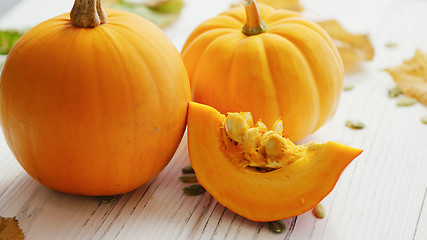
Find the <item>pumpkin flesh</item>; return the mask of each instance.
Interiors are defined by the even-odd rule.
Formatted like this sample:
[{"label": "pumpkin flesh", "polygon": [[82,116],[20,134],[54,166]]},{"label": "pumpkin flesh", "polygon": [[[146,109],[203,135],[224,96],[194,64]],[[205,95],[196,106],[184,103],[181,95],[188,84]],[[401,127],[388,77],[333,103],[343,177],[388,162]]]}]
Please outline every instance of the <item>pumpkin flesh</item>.
[{"label": "pumpkin flesh", "polygon": [[190,159],[199,182],[217,201],[234,212],[242,216],[255,221],[273,221],[295,216],[310,210],[326,196],[333,188],[338,180],[341,173],[348,164],[363,151],[343,145],[334,142],[322,143],[313,143],[307,146],[303,156],[287,166],[268,172],[260,172],[254,171],[240,164],[241,149],[230,141],[224,141],[224,123],[225,117],[213,108],[201,104],[190,102],[188,121],[188,143]]}]

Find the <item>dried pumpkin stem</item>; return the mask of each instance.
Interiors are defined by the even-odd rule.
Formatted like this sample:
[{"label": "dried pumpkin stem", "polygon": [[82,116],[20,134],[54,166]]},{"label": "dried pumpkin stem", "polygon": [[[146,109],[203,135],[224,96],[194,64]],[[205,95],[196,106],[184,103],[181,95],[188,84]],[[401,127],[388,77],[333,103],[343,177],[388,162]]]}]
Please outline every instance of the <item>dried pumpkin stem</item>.
[{"label": "dried pumpkin stem", "polygon": [[107,17],[101,5],[101,0],[75,0],[73,7],[70,13],[70,18],[73,25],[80,28],[93,28],[105,23],[107,21]]},{"label": "dried pumpkin stem", "polygon": [[247,19],[246,23],[243,28],[242,32],[248,36],[255,35],[262,33],[266,31],[266,26],[264,22],[262,21],[257,4],[255,0],[244,0],[244,3]]},{"label": "dried pumpkin stem", "polygon": [[96,7],[97,13],[100,19],[100,24],[103,24],[107,22],[107,16],[104,10],[103,10],[101,2],[103,0],[96,0],[97,4],[96,2]]}]

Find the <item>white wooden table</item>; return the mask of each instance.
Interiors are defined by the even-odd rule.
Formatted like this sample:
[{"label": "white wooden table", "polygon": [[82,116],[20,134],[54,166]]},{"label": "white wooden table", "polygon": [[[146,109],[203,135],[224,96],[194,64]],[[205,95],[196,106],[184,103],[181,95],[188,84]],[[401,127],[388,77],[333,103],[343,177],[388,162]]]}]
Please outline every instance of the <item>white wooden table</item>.
[{"label": "white wooden table", "polygon": [[[427,0],[301,0],[309,16],[321,19],[336,18],[349,30],[356,33],[369,33],[377,54],[373,61],[362,64],[360,70],[345,77],[345,81],[356,85],[353,90],[344,92],[337,112],[333,119],[303,142],[314,140],[340,140],[365,150],[344,172],[332,193],[323,200],[328,215],[323,219],[316,219],[310,212],[284,221],[288,230],[279,234],[270,232],[265,223],[253,222],[236,215],[219,204],[207,193],[193,197],[185,196],[180,189],[185,185],[178,180],[181,167],[189,164],[185,138],[171,162],[155,179],[134,191],[116,198],[113,202],[107,204],[101,203],[95,198],[69,195],[53,191],[32,180],[22,169],[14,158],[1,136],[0,141],[0,217],[16,217],[28,239],[260,239],[408,239],[427,240],[427,125],[421,123],[420,117],[427,114],[427,108],[419,104],[408,107],[397,107],[394,99],[387,98],[387,90],[394,87],[394,82],[382,69],[396,65],[412,56],[417,47],[427,52]],[[22,0],[0,17],[0,29],[27,27],[70,10],[74,0]],[[186,4],[179,19],[165,30],[180,51],[187,36],[202,20],[215,16],[229,7],[231,0],[185,0]],[[364,122],[367,127],[361,130],[352,130],[344,126],[347,119],[356,119]],[[397,48],[385,48],[387,42],[399,43]]]}]

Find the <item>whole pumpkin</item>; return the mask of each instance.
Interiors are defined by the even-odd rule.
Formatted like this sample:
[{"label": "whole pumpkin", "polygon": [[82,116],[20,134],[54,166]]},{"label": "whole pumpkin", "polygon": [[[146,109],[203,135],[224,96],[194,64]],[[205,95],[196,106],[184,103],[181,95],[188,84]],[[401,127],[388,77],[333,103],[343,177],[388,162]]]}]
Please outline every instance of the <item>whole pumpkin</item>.
[{"label": "whole pumpkin", "polygon": [[180,142],[186,127],[186,117],[190,92],[187,74],[178,51],[164,33],[153,24],[139,16],[122,11],[106,9],[106,16],[98,1],[76,0],[71,16],[65,14],[46,21],[33,28],[20,39],[11,51],[4,66],[0,85],[1,123],[7,143],[20,164],[34,179],[53,189],[71,194],[94,195],[115,195],[131,191],[149,181],[168,164]]},{"label": "whole pumpkin", "polygon": [[262,119],[270,128],[278,118],[283,121],[286,134],[286,138],[296,141],[312,133],[324,124],[335,113],[341,93],[343,81],[343,65],[339,54],[333,42],[326,32],[316,24],[303,18],[293,11],[285,10],[277,10],[262,4],[258,8],[255,1],[245,0],[245,6],[233,8],[215,17],[204,22],[195,29],[188,38],[181,53],[189,76],[193,101],[213,106],[222,113],[246,111],[251,112],[255,120]]}]

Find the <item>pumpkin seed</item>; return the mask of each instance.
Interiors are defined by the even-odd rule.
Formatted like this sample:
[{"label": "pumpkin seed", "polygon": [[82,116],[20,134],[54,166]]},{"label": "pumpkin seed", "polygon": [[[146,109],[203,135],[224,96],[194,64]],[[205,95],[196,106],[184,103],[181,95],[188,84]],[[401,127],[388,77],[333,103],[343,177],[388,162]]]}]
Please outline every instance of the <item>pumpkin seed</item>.
[{"label": "pumpkin seed", "polygon": [[417,100],[414,98],[402,95],[403,96],[400,96],[396,103],[397,106],[409,106],[413,105],[417,103]]},{"label": "pumpkin seed", "polygon": [[256,128],[251,128],[245,133],[243,145],[243,149],[248,152],[254,152],[258,148],[260,141],[261,135],[260,131]]},{"label": "pumpkin seed", "polygon": [[399,96],[403,93],[398,87],[395,87],[391,89],[388,92],[389,99],[390,98],[395,98]]},{"label": "pumpkin seed", "polygon": [[259,121],[255,124],[255,128],[259,131],[263,133],[267,132],[268,130],[265,124],[260,121]]},{"label": "pumpkin seed", "polygon": [[273,157],[281,155],[286,147],[284,141],[284,140],[277,132],[273,132],[273,134],[268,135],[263,139],[265,153],[269,156]]},{"label": "pumpkin seed", "polygon": [[286,227],[284,223],[282,221],[278,220],[279,221],[268,222],[268,226],[269,230],[273,232],[280,233],[284,231],[285,231]]},{"label": "pumpkin seed", "polygon": [[182,173],[186,174],[195,173],[194,170],[191,165],[188,165],[186,166],[181,169]]},{"label": "pumpkin seed", "polygon": [[244,137],[245,134],[248,129],[253,126],[253,120],[251,114],[248,112],[244,112],[240,113],[229,113],[226,118],[225,121],[224,126],[228,137],[234,141],[239,143],[243,143]]},{"label": "pumpkin seed", "polygon": [[398,43],[396,42],[389,42],[384,45],[388,48],[394,48],[398,47]]},{"label": "pumpkin seed", "polygon": [[199,184],[193,184],[195,185],[190,185],[185,187],[182,189],[185,194],[190,196],[194,196],[199,195],[205,192],[206,191],[203,186],[202,186]]},{"label": "pumpkin seed", "polygon": [[276,120],[276,121],[273,126],[272,129],[274,131],[278,133],[279,133],[280,136],[284,135],[283,134],[283,122],[280,120]]},{"label": "pumpkin seed", "polygon": [[101,202],[102,203],[109,203],[113,201],[115,197],[115,195],[111,195],[113,196],[97,196],[97,200]]},{"label": "pumpkin seed", "polygon": [[313,212],[316,216],[316,217],[320,218],[324,218],[326,215],[326,211],[323,205],[319,203],[320,204],[318,204],[313,208]]},{"label": "pumpkin seed", "polygon": [[193,182],[197,182],[197,178],[195,174],[193,173],[189,173],[191,174],[185,174],[179,177],[179,178],[181,181],[190,183]]},{"label": "pumpkin seed", "polygon": [[347,120],[345,125],[350,128],[353,129],[361,129],[365,128],[365,124],[359,121],[355,120]]},{"label": "pumpkin seed", "polygon": [[427,124],[427,115],[421,117],[421,122],[425,124]]},{"label": "pumpkin seed", "polygon": [[345,91],[352,90],[355,86],[354,85],[349,83],[345,83],[343,87],[344,92]]}]

